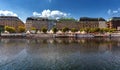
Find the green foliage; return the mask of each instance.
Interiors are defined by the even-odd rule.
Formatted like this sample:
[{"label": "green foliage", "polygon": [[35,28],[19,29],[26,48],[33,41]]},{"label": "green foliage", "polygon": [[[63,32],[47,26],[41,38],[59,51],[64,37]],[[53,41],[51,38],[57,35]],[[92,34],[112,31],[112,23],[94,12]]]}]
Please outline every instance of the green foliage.
[{"label": "green foliage", "polygon": [[36,30],[36,28],[34,27],[29,28],[32,30]]},{"label": "green foliage", "polygon": [[5,25],[5,30],[11,33],[15,33],[16,32],[14,27],[6,26]]},{"label": "green foliage", "polygon": [[79,31],[75,28],[72,28],[71,31],[72,32],[76,32]]},{"label": "green foliage", "polygon": [[25,32],[25,27],[23,26],[19,26],[18,28],[18,32],[22,33]]},{"label": "green foliage", "polygon": [[84,31],[84,28],[81,28],[80,31]]},{"label": "green foliage", "polygon": [[102,28],[84,28],[80,29],[80,31],[84,31],[88,33],[101,33],[110,32],[114,32],[116,29]]},{"label": "green foliage", "polygon": [[62,33],[63,32],[69,31],[69,28],[65,27],[62,29]]},{"label": "green foliage", "polygon": [[55,34],[58,30],[58,29],[54,27],[53,29],[52,27],[52,30]]},{"label": "green foliage", "polygon": [[47,32],[47,28],[44,27],[40,30],[42,30],[42,32],[46,33]]},{"label": "green foliage", "polygon": [[112,28],[114,29],[110,29],[109,32],[111,33],[116,31],[116,29]]}]

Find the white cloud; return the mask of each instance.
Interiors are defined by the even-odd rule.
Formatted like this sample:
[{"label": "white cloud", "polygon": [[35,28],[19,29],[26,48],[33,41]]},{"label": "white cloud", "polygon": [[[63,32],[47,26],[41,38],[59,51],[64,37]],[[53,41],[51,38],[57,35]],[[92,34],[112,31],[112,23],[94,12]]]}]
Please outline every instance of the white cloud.
[{"label": "white cloud", "polygon": [[120,11],[114,10],[113,13],[115,14],[119,12]]},{"label": "white cloud", "polygon": [[111,16],[120,16],[120,8],[119,8],[115,10],[109,9],[107,13]]},{"label": "white cloud", "polygon": [[33,15],[40,16],[42,15],[36,12],[33,12]]},{"label": "white cloud", "polygon": [[52,11],[48,9],[49,10],[44,10],[40,13],[36,12],[33,12],[33,16],[41,17],[45,17],[55,19],[59,19],[60,18],[69,16],[70,14],[65,13],[58,10],[54,10]]},{"label": "white cloud", "polygon": [[0,16],[19,16],[17,14],[12,12],[13,11],[4,10],[0,10]]}]

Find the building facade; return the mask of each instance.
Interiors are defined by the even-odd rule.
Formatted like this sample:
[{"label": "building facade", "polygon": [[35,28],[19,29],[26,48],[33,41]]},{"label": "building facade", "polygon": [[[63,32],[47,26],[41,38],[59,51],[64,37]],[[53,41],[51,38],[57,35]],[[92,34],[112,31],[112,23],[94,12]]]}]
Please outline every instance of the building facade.
[{"label": "building facade", "polygon": [[79,30],[83,28],[106,28],[107,26],[105,19],[101,18],[91,18],[85,17],[81,17],[79,21],[58,21],[56,25],[56,27],[59,29],[63,29],[61,28],[66,27],[70,29],[73,28],[77,28],[75,29]]},{"label": "building facade", "polygon": [[79,30],[78,23],[79,22],[71,21],[57,21],[56,25],[56,29],[57,28],[60,30],[64,28],[65,27],[70,28],[68,29],[75,28],[78,30]]},{"label": "building facade", "polygon": [[85,17],[81,17],[79,21],[79,27],[82,28],[106,28],[107,26],[105,19],[101,18],[91,18]]},{"label": "building facade", "polygon": [[16,29],[20,26],[24,26],[24,24],[18,17],[12,16],[0,16],[0,26],[7,26],[14,27]]},{"label": "building facade", "polygon": [[109,19],[107,23],[108,24],[108,28],[114,28],[118,30],[120,30],[120,17],[113,17]]},{"label": "building facade", "polygon": [[33,27],[38,30],[41,30],[43,27],[48,29],[49,30],[53,28],[56,24],[54,20],[51,20],[47,18],[39,17],[28,17],[26,20],[26,30],[29,31],[30,31],[32,27]]}]

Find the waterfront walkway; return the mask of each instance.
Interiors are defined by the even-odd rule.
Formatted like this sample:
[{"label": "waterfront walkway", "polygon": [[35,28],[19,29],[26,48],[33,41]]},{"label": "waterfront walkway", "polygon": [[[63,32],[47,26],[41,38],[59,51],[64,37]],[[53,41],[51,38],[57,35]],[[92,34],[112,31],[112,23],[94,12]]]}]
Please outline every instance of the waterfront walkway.
[{"label": "waterfront walkway", "polygon": [[44,33],[37,34],[33,34],[19,33],[11,33],[7,34],[3,33],[1,35],[1,39],[2,37],[5,38],[12,38],[10,37],[14,38],[12,37],[19,38],[17,37],[22,38],[87,38],[100,37],[120,37],[120,33],[116,33],[106,34],[56,34],[48,33],[44,34]]}]

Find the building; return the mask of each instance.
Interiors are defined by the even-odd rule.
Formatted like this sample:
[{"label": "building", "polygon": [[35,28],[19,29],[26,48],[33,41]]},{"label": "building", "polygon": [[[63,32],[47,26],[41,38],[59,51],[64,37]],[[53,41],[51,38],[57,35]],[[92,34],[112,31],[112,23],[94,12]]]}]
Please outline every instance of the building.
[{"label": "building", "polygon": [[12,16],[0,16],[0,26],[3,26],[1,27],[6,26],[14,27],[16,30],[18,27],[19,26],[24,26],[24,24],[18,17]]},{"label": "building", "polygon": [[26,20],[26,30],[29,31],[30,31],[32,27],[33,27],[38,30],[41,30],[43,27],[48,29],[49,30],[50,30],[56,25],[55,20],[50,19],[41,17],[28,17]]},{"label": "building", "polygon": [[81,29],[77,26],[79,25],[77,21],[73,21],[67,20],[69,21],[57,21],[56,25],[56,29],[57,28],[60,30],[64,28],[65,27],[70,28],[68,29],[76,28],[77,30]]},{"label": "building", "polygon": [[105,19],[101,18],[93,18],[85,17],[81,17],[79,21],[79,28],[106,28],[107,26]]},{"label": "building", "polygon": [[63,29],[61,28],[66,27],[70,29],[73,28],[77,28],[75,29],[80,30],[82,28],[106,28],[107,27],[106,20],[102,18],[93,18],[85,17],[81,17],[79,21],[75,21],[77,20],[73,21],[69,20],[58,21],[56,25],[56,27],[59,29]]},{"label": "building", "polygon": [[50,30],[54,27],[55,27],[60,30],[64,28],[65,27],[70,28],[68,29],[77,28],[75,29],[80,30],[82,28],[106,28],[107,27],[106,20],[102,18],[95,18],[81,17],[79,21],[73,20],[74,19],[69,19],[55,20],[50,19],[41,17],[28,17],[26,20],[26,26],[27,32],[29,30],[30,31],[32,27],[37,28],[35,29],[40,30],[44,27],[48,29],[49,30]]},{"label": "building", "polygon": [[109,19],[107,23],[108,24],[108,28],[114,28],[118,30],[120,30],[120,17],[113,17]]}]

